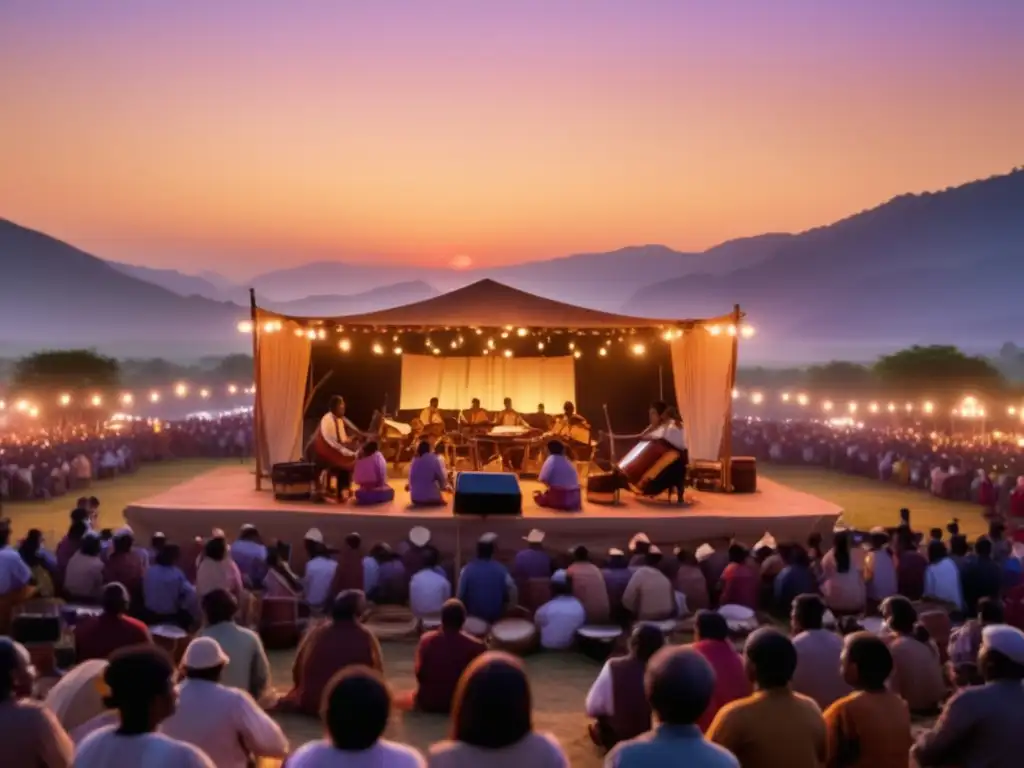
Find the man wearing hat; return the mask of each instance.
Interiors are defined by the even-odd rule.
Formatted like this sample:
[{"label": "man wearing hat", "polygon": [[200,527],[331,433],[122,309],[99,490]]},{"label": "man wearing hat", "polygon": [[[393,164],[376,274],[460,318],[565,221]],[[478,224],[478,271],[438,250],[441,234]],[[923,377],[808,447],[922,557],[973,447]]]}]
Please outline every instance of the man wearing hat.
[{"label": "man wearing hat", "polygon": [[631,578],[632,574],[625,552],[621,549],[612,547],[608,550],[607,559],[604,566],[601,570],[607,590],[611,620],[615,624],[623,624],[628,623],[628,617],[625,613],[622,604],[622,597]]},{"label": "man wearing hat", "polygon": [[304,536],[304,546],[308,558],[303,579],[303,584],[306,600],[312,609],[320,611],[326,603],[338,563],[329,554],[322,532],[317,528],[310,528]]},{"label": "man wearing hat", "polygon": [[554,569],[550,555],[544,549],[545,534],[542,530],[533,529],[522,539],[528,546],[517,552],[512,563],[511,573],[516,584],[521,604],[531,610],[535,610],[547,600],[550,594],[548,581]]},{"label": "man wearing hat", "polygon": [[220,678],[229,660],[217,642],[211,637],[196,637],[188,646],[182,659],[185,681],[179,686],[177,711],[161,724],[161,731],[170,738],[191,744],[203,751],[220,768],[245,768],[262,758],[282,759],[288,755],[289,744],[279,726],[261,709],[247,692],[221,685]]},{"label": "man wearing hat", "polygon": [[424,526],[414,526],[408,533],[407,540],[400,543],[397,548],[407,574],[415,574],[423,567],[423,563],[431,537],[431,531]]},{"label": "man wearing hat", "polygon": [[991,625],[983,628],[979,667],[985,685],[962,689],[947,702],[935,728],[919,737],[910,754],[921,768],[954,764],[967,766],[982,765],[992,768],[1010,768],[1021,765],[1020,735],[1024,730],[1024,632],[1010,625]]}]

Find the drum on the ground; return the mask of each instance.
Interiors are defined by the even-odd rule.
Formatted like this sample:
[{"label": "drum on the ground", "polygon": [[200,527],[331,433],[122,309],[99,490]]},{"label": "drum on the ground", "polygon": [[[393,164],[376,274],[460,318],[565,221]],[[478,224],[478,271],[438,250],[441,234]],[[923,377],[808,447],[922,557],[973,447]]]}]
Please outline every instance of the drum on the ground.
[{"label": "drum on the ground", "polygon": [[490,630],[490,624],[480,618],[469,616],[466,620],[463,629],[467,633],[479,638],[483,638],[487,636]]},{"label": "drum on the ground", "polygon": [[407,638],[416,635],[419,625],[419,620],[414,616],[409,608],[402,606],[381,605],[370,608],[362,619],[364,626],[380,640],[394,640]]},{"label": "drum on the ground", "polygon": [[610,625],[585,625],[577,631],[577,635],[586,640],[611,644],[619,640],[625,631],[620,626]]},{"label": "drum on the ground", "polygon": [[421,632],[426,632],[438,629],[442,626],[442,623],[440,614],[434,614],[421,617],[420,622],[420,626]]},{"label": "drum on the ground", "polygon": [[191,639],[189,633],[179,627],[172,625],[157,625],[149,628],[155,644],[167,651],[176,665],[179,664]]},{"label": "drum on the ground", "polygon": [[302,630],[302,624],[299,618],[299,604],[297,599],[286,597],[263,597],[260,606],[259,633],[265,647],[271,650],[277,650],[295,647],[301,638]]},{"label": "drum on the ground", "polygon": [[498,621],[491,626],[490,635],[492,648],[514,654],[524,655],[535,649],[538,635],[536,626],[530,620],[519,618],[506,618]]}]

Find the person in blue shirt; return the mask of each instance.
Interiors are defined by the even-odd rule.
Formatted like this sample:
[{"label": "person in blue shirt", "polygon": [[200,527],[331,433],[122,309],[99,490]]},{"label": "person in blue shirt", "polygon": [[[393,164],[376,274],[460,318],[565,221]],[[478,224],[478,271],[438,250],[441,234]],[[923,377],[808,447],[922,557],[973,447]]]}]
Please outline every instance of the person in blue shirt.
[{"label": "person in blue shirt", "polygon": [[484,535],[478,540],[476,558],[464,567],[459,579],[457,596],[465,605],[469,616],[482,620],[490,624],[501,618],[514,590],[514,586],[510,575],[505,566],[494,560],[496,534],[489,533]]},{"label": "person in blue shirt", "polygon": [[739,768],[739,761],[727,750],[706,740],[696,723],[710,702],[715,684],[714,673],[710,665],[700,653],[686,646],[668,646],[657,652],[648,663],[645,678],[645,691],[652,710],[657,716],[658,725],[652,730],[636,738],[619,744],[606,757],[605,768],[647,768],[652,765],[662,768]]}]

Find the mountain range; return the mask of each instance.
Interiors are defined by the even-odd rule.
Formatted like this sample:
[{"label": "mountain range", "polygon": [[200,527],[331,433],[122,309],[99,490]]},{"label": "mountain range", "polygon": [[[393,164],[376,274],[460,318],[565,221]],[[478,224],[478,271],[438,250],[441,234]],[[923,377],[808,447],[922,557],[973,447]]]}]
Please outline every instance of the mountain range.
[{"label": "mountain range", "polygon": [[633,246],[605,253],[589,253],[487,269],[463,270],[318,261],[265,273],[239,285],[213,271],[196,274],[105,261],[46,235],[0,219],[0,355],[43,347],[92,346],[115,355],[158,353],[168,357],[245,351],[234,325],[248,314],[248,287],[255,288],[260,305],[293,315],[334,315],[362,312],[418,301],[486,277],[544,296],[604,310],[651,316],[692,317],[723,314],[739,303],[760,338],[743,352],[747,360],[790,362],[840,357],[864,358],[908,343],[951,342],[976,351],[990,351],[1006,340],[1021,340],[1016,329],[1024,327],[1024,303],[1019,301],[1024,260],[1024,170],[936,192],[903,196],[834,223],[796,234],[775,233],[729,241],[699,253],[678,252],[662,245]]}]

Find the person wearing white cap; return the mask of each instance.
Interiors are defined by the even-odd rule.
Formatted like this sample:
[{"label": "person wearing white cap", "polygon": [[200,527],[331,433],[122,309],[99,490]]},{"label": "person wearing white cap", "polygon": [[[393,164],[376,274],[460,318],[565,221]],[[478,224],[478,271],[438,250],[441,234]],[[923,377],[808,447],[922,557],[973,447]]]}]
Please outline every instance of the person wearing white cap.
[{"label": "person wearing white cap", "polygon": [[249,693],[219,684],[229,659],[215,639],[208,637],[197,637],[187,646],[182,662],[186,679],[179,687],[177,712],[162,723],[161,731],[170,738],[191,744],[206,753],[219,768],[245,768],[260,758],[284,758],[288,753],[288,742],[281,729],[256,703]]},{"label": "person wearing white cap", "polygon": [[30,700],[35,676],[29,653],[25,647],[7,638],[0,638],[0,742],[3,752],[0,761],[6,768],[36,768],[41,765],[50,768],[65,768],[71,765],[74,751],[73,744],[53,713],[41,703]]},{"label": "person wearing white cap", "polygon": [[587,622],[587,616],[583,604],[574,596],[570,578],[564,570],[559,570],[551,577],[551,590],[552,598],[536,611],[534,621],[540,633],[540,643],[543,648],[551,650],[564,650],[570,648],[575,641],[576,632]]},{"label": "person wearing white cap", "polygon": [[517,552],[514,558],[512,566],[512,573],[521,595],[527,595],[528,584],[531,579],[549,579],[553,569],[553,565],[550,555],[545,551],[543,546],[545,535],[543,531],[538,529],[532,529],[523,539],[528,547]]},{"label": "person wearing white cap", "polygon": [[991,625],[983,629],[979,666],[985,685],[965,688],[948,700],[935,728],[919,737],[910,753],[921,768],[940,765],[983,766],[994,768],[1012,768],[1021,765],[1020,735],[1024,730],[1024,631],[1008,625]]},{"label": "person wearing white cap", "polygon": [[322,610],[328,597],[337,567],[337,561],[330,557],[324,541],[324,536],[318,528],[310,528],[304,536],[304,544],[308,558],[304,575],[302,580],[307,603],[315,610]]}]

